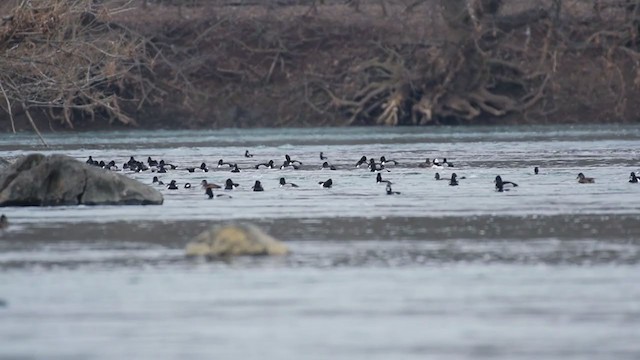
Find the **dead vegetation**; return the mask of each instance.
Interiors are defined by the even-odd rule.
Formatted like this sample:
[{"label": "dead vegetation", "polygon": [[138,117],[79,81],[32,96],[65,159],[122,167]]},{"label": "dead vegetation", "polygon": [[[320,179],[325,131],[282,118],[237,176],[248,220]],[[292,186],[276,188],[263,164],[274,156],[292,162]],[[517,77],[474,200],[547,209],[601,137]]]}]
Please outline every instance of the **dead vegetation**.
[{"label": "dead vegetation", "polygon": [[632,98],[640,94],[637,0],[503,0],[377,0],[372,2],[303,0],[271,2],[174,0],[170,1],[90,0],[20,0],[4,14],[0,31],[0,107],[14,131],[19,118],[37,130],[45,119],[51,129],[99,124],[157,127],[357,125],[414,125],[505,122],[574,122],[588,116],[595,121],[635,121],[640,110]]}]

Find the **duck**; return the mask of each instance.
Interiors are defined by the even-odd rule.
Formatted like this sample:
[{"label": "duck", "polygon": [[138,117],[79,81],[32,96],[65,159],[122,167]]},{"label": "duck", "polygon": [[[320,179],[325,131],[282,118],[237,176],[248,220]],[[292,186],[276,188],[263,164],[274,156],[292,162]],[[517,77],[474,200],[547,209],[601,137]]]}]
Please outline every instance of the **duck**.
[{"label": "duck", "polygon": [[328,157],[324,156],[323,152],[319,152],[321,153],[319,154],[320,160],[328,160]]},{"label": "duck", "polygon": [[442,169],[445,167],[437,160],[439,159],[434,159],[432,162],[431,168]]},{"label": "duck", "polygon": [[503,188],[507,185],[513,185],[511,186],[516,187],[519,185],[515,183],[510,181],[503,181],[503,180],[499,174],[498,176],[496,176],[494,181],[496,190],[499,192],[507,191],[508,189]]},{"label": "duck", "polygon": [[387,169],[385,169],[384,165],[380,164],[379,165],[375,163],[375,159],[371,158],[369,161],[368,167],[370,170],[370,172],[374,172],[386,170],[386,171],[391,172]]},{"label": "duck", "polygon": [[236,163],[235,165],[234,163],[233,168],[230,172],[235,173],[239,173],[240,171],[240,170],[237,165]]},{"label": "duck", "polygon": [[322,165],[322,169],[336,170],[336,167],[334,166],[329,164],[329,163],[325,161]]},{"label": "duck", "polygon": [[166,163],[164,160],[160,160],[158,166],[161,167],[167,167],[172,170],[174,170],[178,167],[175,165],[170,163]]},{"label": "duck", "polygon": [[163,185],[165,184],[161,181],[159,179],[157,176],[154,176],[152,180],[152,183],[155,184],[159,185]]},{"label": "duck", "polygon": [[147,160],[147,162],[148,166],[153,167],[157,167],[159,165],[158,161],[154,160],[149,156]]},{"label": "duck", "polygon": [[281,166],[280,167],[281,170],[285,169],[289,167],[293,168],[294,170],[298,170],[299,168],[299,166],[285,160]]},{"label": "duck", "polygon": [[223,159],[219,159],[218,164],[217,162],[217,167],[219,168],[225,166],[223,165],[227,165],[229,167],[233,167],[233,164],[232,164],[228,162],[224,162]]},{"label": "duck", "polygon": [[171,190],[177,190],[178,188],[175,180],[171,180],[171,181],[167,186],[168,189]]},{"label": "duck", "polygon": [[320,181],[319,184],[324,188],[331,188],[333,183],[331,178],[327,179],[329,180],[324,181]]},{"label": "duck", "polygon": [[205,194],[209,197],[207,198],[211,199],[215,197],[224,197],[233,198],[229,195],[225,194],[214,194],[212,189],[211,188],[207,188],[205,191]]},{"label": "duck", "polygon": [[235,183],[230,179],[230,178],[226,180],[225,185],[225,190],[232,190],[239,186],[239,184]]},{"label": "duck", "polygon": [[209,170],[205,162],[202,162],[199,167],[187,167],[186,170],[191,173],[196,172],[194,171],[199,170],[203,172],[208,172]]},{"label": "duck", "polygon": [[539,169],[536,165],[536,167],[534,167],[534,174],[537,175],[539,174]]},{"label": "duck", "polygon": [[457,175],[456,173],[452,173],[451,178],[449,184],[451,186],[458,186],[459,184],[457,180]]},{"label": "duck", "polygon": [[290,165],[294,165],[296,162],[298,166],[301,166],[302,164],[303,163],[297,160],[292,160],[290,156],[287,153],[285,156],[285,162]]},{"label": "duck", "polygon": [[9,224],[8,220],[5,214],[1,214],[3,215],[0,215],[0,230],[8,228]]},{"label": "duck", "polygon": [[590,177],[584,177],[586,176],[582,173],[579,173],[577,177],[579,183],[583,184],[586,183],[595,183],[595,179]]},{"label": "duck", "polygon": [[441,177],[439,173],[437,172],[436,172],[434,177],[436,181],[443,180],[452,180],[449,178]]},{"label": "duck", "polygon": [[446,158],[443,158],[443,162],[440,164],[444,167],[454,167],[453,163],[448,162]]},{"label": "duck", "polygon": [[255,155],[251,154],[250,154],[249,150],[246,150],[244,155],[246,159],[247,158],[251,158]]},{"label": "duck", "polygon": [[367,163],[367,158],[366,156],[362,156],[355,165],[356,169],[357,168],[366,163]]},{"label": "duck", "polygon": [[190,189],[191,188],[191,184],[187,182],[187,183],[184,184],[184,188],[186,189]]},{"label": "duck", "polygon": [[630,174],[629,183],[638,183],[639,181],[638,177],[637,177],[635,172],[631,172]]},{"label": "duck", "polygon": [[107,164],[106,164],[105,168],[108,170],[115,171],[119,171],[119,169],[114,160],[112,160]]},{"label": "duck", "polygon": [[386,188],[386,194],[389,195],[399,195],[402,193],[395,191],[393,191],[390,183],[387,183]]},{"label": "duck", "polygon": [[86,160],[86,164],[96,166],[98,165],[98,162],[93,159],[92,156],[89,156],[87,162]]},{"label": "duck", "polygon": [[262,163],[255,166],[255,169],[259,169],[261,165],[267,168],[272,169],[275,167],[274,164],[274,160],[270,160],[266,163]]},{"label": "duck", "polygon": [[423,168],[427,167],[431,167],[432,165],[432,164],[429,158],[425,158],[427,159],[423,162],[419,163],[419,165],[418,166]]},{"label": "duck", "polygon": [[201,181],[201,187],[204,189],[210,188],[213,189],[217,189],[221,188],[221,186],[217,184],[213,183],[208,183],[206,179]]},{"label": "duck", "polygon": [[384,157],[386,156],[381,156],[380,159],[380,164],[384,166],[388,164],[393,163],[393,165],[397,165],[399,163],[395,160],[388,160]]},{"label": "duck", "polygon": [[377,173],[376,178],[376,183],[383,183],[392,184],[392,182],[388,180],[383,180],[382,177],[381,173]]},{"label": "duck", "polygon": [[293,183],[287,183],[284,177],[281,177],[279,180],[280,187],[286,187],[295,188],[299,187],[299,186]]},{"label": "duck", "polygon": [[159,173],[166,173],[167,171],[165,167],[163,166],[161,166],[157,168],[156,172]]},{"label": "duck", "polygon": [[252,188],[254,192],[261,192],[265,190],[263,188],[260,181],[258,180],[256,180],[253,187]]}]

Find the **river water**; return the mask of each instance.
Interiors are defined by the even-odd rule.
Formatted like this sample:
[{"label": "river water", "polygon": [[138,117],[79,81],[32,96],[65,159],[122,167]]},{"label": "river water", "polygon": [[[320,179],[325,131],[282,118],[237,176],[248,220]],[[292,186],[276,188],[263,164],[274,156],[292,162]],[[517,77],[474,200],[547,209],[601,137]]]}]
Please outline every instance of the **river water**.
[{"label": "river water", "polygon": [[[84,161],[90,154],[97,160],[124,162],[131,156],[161,158],[183,167],[206,162],[211,170],[205,174],[176,170],[160,175],[161,180],[193,183],[193,188],[171,191],[157,185],[166,198],[163,206],[20,208],[1,208],[11,225],[0,234],[0,359],[205,359],[494,359],[640,359],[640,184],[628,183],[629,172],[640,170],[640,126],[529,127],[287,129],[110,132],[46,135],[50,148],[42,148],[31,134],[0,135],[0,157],[12,158],[30,152],[67,154]],[[229,221],[249,221],[288,243],[293,255],[277,258],[244,258],[212,262],[184,258],[183,248],[187,241],[209,226]],[[398,160],[384,175],[401,194],[389,197],[370,171],[352,166],[363,155]],[[241,185],[226,198],[207,199],[198,185],[202,179],[221,184],[228,177]],[[253,165],[272,159],[281,164],[286,153],[304,163],[299,170],[256,170]],[[418,167],[427,158],[446,158],[456,166],[445,170]],[[521,185],[509,192],[497,193],[492,184],[496,174]],[[455,188],[433,178],[435,174],[465,176]],[[239,164],[240,174],[215,166],[219,158]],[[323,151],[337,170],[320,170],[319,152]],[[154,173],[124,173],[150,185]],[[597,179],[595,184],[577,184],[578,172]],[[278,178],[301,185],[299,189],[280,189]],[[256,179],[261,181],[266,191],[257,194],[250,189]],[[319,188],[318,182],[332,178],[332,189]],[[247,148],[255,157],[242,156]]]}]

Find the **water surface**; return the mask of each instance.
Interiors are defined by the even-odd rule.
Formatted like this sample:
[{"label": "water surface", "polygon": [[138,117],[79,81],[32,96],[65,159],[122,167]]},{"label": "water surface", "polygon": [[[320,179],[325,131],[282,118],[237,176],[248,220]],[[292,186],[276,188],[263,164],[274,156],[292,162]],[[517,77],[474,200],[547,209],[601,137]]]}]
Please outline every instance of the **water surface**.
[{"label": "water surface", "polygon": [[[12,226],[0,236],[0,358],[35,359],[193,358],[260,359],[336,358],[463,359],[491,358],[514,359],[636,359],[640,357],[640,286],[640,222],[639,185],[626,182],[631,171],[638,171],[640,126],[531,127],[288,129],[108,132],[46,135],[51,148],[42,148],[31,134],[0,135],[0,157],[14,157],[30,152],[67,154],[84,161],[90,155],[99,160],[125,162],[131,156],[161,158],[181,166],[196,166],[205,161],[212,170],[207,173],[169,172],[160,179],[194,183],[194,188],[170,191],[158,186],[166,198],[163,206],[20,208],[4,208]],[[210,262],[185,259],[182,250],[186,242],[209,225],[232,220],[250,221],[287,242],[294,254],[276,259],[245,258]],[[400,164],[383,173],[401,195],[388,196],[369,171],[352,167],[361,155],[399,160]],[[208,200],[196,185],[203,179],[219,183],[230,177],[241,186],[226,199]],[[255,170],[252,165],[272,159],[281,164],[286,153],[305,163],[300,170]],[[445,158],[456,167],[444,170],[418,168],[425,158]],[[496,174],[521,185],[508,193],[494,192],[493,181]],[[455,188],[433,178],[436,171],[467,177]],[[243,170],[238,175],[214,166],[219,158],[238,163]],[[320,170],[320,150],[337,167],[337,171]],[[596,178],[596,184],[579,185],[575,178],[579,171]],[[301,186],[297,189],[280,189],[277,180],[282,176]],[[153,173],[126,174],[150,185]],[[255,179],[263,182],[264,193],[249,191]],[[333,189],[321,189],[316,182],[333,178]],[[533,175],[533,166],[540,166],[541,175]],[[245,148],[256,156],[244,159]]]}]

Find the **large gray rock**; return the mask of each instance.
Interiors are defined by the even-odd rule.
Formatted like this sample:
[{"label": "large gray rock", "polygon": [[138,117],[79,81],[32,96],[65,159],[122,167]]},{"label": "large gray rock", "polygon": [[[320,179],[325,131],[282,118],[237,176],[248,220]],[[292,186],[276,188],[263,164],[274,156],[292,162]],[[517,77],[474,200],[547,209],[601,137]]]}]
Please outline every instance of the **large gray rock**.
[{"label": "large gray rock", "polygon": [[55,155],[45,156],[41,154],[31,154],[18,159],[12,164],[0,170],[0,206],[46,206],[69,205],[158,205],[163,203],[163,197],[161,193],[154,189],[135,180],[119,174],[93,166],[64,155]]},{"label": "large gray rock", "polygon": [[226,257],[244,255],[283,255],[288,254],[289,250],[283,243],[277,240],[255,226],[246,224],[236,224],[232,225],[215,226],[201,233],[196,237],[186,246],[186,256]]}]

